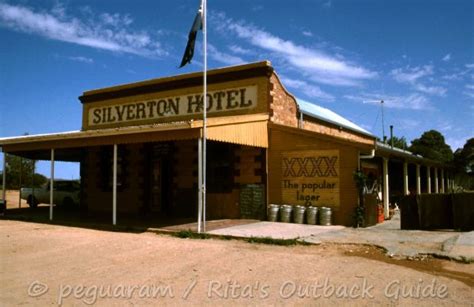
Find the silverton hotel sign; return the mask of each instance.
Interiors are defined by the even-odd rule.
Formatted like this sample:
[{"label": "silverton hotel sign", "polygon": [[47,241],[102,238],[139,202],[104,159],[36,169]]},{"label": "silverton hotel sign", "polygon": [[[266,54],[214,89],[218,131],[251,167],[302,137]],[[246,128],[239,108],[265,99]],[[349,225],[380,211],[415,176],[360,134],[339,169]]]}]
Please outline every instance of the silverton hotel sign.
[{"label": "silverton hotel sign", "polygon": [[[132,122],[139,121],[149,121],[156,120],[157,122],[164,118],[172,119],[174,117],[184,117],[199,118],[196,115],[202,114],[203,103],[202,94],[198,93],[193,93],[184,95],[156,98],[140,101],[93,107],[88,110],[88,126],[97,126]],[[207,93],[208,101],[207,112],[212,113],[236,111],[255,108],[257,105],[257,85],[241,87],[212,91]]]}]

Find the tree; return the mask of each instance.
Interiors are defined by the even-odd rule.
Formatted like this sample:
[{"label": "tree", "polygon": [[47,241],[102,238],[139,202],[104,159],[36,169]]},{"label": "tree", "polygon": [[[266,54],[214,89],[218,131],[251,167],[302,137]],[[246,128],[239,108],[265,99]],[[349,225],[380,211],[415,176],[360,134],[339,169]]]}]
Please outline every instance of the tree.
[{"label": "tree", "polygon": [[455,153],[454,154],[454,164],[457,169],[462,172],[469,173],[470,173],[474,172],[474,138],[469,138],[466,142],[462,149],[461,148],[457,149]]},{"label": "tree", "polygon": [[474,138],[469,138],[466,142],[463,148],[458,148],[454,154],[454,165],[457,171],[456,178],[456,184],[463,187],[465,189],[474,190]]},{"label": "tree", "polygon": [[33,174],[35,167],[35,161],[19,157],[14,155],[8,154],[5,159],[6,159],[6,180],[7,188],[14,189],[18,189],[20,186],[20,176],[22,186],[33,187],[33,182],[35,187],[39,187],[47,181],[46,177],[42,175],[37,173]]},{"label": "tree", "polygon": [[[399,137],[393,136],[393,146],[404,150],[408,148],[407,142],[405,137],[397,138]],[[389,138],[387,142],[388,145],[391,145],[392,143],[392,138]]]},{"label": "tree", "polygon": [[449,145],[446,144],[444,137],[441,133],[435,130],[431,130],[423,133],[421,137],[412,141],[409,150],[415,154],[418,154],[426,158],[446,163],[452,162],[453,158],[453,153]]}]

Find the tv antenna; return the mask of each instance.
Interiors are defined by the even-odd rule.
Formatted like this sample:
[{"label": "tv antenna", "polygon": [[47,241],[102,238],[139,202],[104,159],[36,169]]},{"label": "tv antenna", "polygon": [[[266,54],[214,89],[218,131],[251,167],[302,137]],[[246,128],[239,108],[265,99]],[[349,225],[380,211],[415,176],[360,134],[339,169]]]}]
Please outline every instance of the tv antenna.
[{"label": "tv antenna", "polygon": [[[382,130],[382,139],[385,144],[386,140],[384,123],[384,100],[374,100],[372,101],[364,101],[364,103],[368,103],[375,104],[380,102],[381,108],[381,112]],[[377,113],[377,116],[374,123],[373,127],[374,129],[376,125],[378,120],[378,117],[380,113]]]},{"label": "tv antenna", "polygon": [[383,141],[385,144],[386,140],[384,124],[384,102],[385,101],[381,100],[381,111],[382,127],[382,131]]}]

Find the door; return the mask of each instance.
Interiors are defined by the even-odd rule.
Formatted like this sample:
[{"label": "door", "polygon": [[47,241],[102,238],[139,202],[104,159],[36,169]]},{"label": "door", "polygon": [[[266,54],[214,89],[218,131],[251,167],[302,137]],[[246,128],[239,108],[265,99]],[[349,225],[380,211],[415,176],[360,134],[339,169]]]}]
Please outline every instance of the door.
[{"label": "door", "polygon": [[161,212],[162,204],[162,196],[163,192],[162,181],[162,159],[152,159],[151,176],[151,211],[156,212]]},{"label": "door", "polygon": [[171,147],[169,143],[160,143],[156,144],[153,144],[151,151],[150,170],[149,172],[150,176],[150,211],[169,214],[169,208],[171,207],[169,203],[170,197],[170,182],[172,179],[170,175],[170,164],[171,158],[170,160]]}]

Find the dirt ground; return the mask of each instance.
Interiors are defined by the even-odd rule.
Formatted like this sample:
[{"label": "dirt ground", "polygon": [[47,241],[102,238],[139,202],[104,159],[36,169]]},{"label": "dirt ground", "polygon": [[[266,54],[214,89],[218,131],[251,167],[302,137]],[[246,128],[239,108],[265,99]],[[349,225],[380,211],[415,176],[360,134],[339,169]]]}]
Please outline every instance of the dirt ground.
[{"label": "dirt ground", "polygon": [[233,240],[205,239],[184,239],[151,233],[122,233],[18,221],[0,220],[0,249],[1,253],[0,278],[0,303],[7,306],[24,304],[43,305],[59,304],[72,305],[83,305],[91,303],[98,305],[153,305],[157,304],[174,305],[228,305],[273,305],[277,304],[306,305],[370,305],[473,306],[474,264],[464,264],[443,260],[426,258],[422,260],[397,260],[389,258],[373,247],[349,245],[274,246]]},{"label": "dirt ground", "polygon": [[[7,209],[14,208],[19,208],[20,204],[19,203],[19,191],[17,190],[7,190],[6,195],[7,205]],[[26,200],[21,200],[21,207],[24,208],[28,207],[28,205],[26,202]],[[0,193],[2,193],[2,189],[0,187]],[[0,194],[0,198],[1,200],[1,196]]]}]

